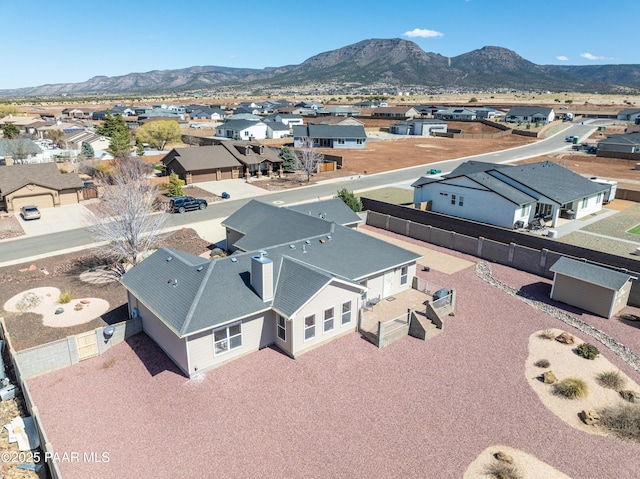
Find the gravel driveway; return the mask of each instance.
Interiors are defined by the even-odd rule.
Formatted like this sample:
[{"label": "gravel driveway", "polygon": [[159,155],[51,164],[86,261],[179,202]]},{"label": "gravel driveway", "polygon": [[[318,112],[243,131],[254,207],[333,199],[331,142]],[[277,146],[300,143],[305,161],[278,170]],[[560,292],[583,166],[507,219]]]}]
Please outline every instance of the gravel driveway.
[{"label": "gravel driveway", "polygon": [[[109,463],[76,462],[59,464],[65,478],[150,477],[317,478],[425,478],[459,478],[480,452],[491,445],[502,444],[528,452],[573,478],[637,478],[638,445],[574,430],[545,408],[527,382],[524,373],[529,335],[542,328],[561,327],[558,321],[480,279],[472,266],[450,275],[436,271],[418,273],[430,281],[458,290],[457,315],[446,319],[444,332],[426,342],[408,337],[380,351],[355,332],[293,360],[270,347],[207,373],[201,380],[187,380],[144,333],[110,349],[105,355],[29,381],[49,438],[57,452],[108,452]],[[533,291],[549,286],[545,279],[492,264],[493,274],[508,285]],[[600,320],[620,340],[640,352],[639,330],[615,320]],[[602,354],[636,381],[639,374],[606,349]],[[434,247],[438,251],[475,262],[476,258]],[[577,337],[588,340],[582,333],[571,331]],[[586,321],[594,317],[584,314],[579,317]]]}]

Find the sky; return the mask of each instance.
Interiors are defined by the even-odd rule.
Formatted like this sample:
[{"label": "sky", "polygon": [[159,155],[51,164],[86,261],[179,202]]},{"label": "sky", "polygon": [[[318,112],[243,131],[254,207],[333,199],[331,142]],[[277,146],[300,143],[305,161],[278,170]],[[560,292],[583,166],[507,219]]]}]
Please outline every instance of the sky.
[{"label": "sky", "polygon": [[59,83],[82,82],[96,76],[116,76],[134,72],[183,68],[201,65],[261,68],[298,64],[315,55],[374,38],[400,38],[415,42],[425,51],[452,57],[487,46],[498,46],[512,50],[527,60],[540,65],[575,65],[640,64],[636,22],[640,16],[640,0],[534,0],[404,0],[400,2],[385,0],[101,0],[0,0],[0,25],[4,40],[0,61],[0,90]]}]

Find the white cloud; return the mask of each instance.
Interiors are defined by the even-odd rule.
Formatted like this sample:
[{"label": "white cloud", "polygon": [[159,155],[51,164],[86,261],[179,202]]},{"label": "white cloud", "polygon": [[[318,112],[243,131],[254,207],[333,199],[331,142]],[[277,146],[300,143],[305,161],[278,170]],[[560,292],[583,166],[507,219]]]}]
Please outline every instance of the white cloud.
[{"label": "white cloud", "polygon": [[598,56],[592,55],[593,54],[586,52],[588,53],[581,53],[580,56],[586,59],[591,60],[611,60],[611,58],[602,56]]},{"label": "white cloud", "polygon": [[440,32],[432,30],[424,29],[420,29],[416,28],[416,29],[406,32],[402,35],[411,38],[417,37],[424,38],[428,38],[441,37],[445,35]]},{"label": "white cloud", "polygon": [[563,55],[558,55],[560,56],[556,56],[556,59],[560,61],[568,61],[569,59],[568,57]]}]

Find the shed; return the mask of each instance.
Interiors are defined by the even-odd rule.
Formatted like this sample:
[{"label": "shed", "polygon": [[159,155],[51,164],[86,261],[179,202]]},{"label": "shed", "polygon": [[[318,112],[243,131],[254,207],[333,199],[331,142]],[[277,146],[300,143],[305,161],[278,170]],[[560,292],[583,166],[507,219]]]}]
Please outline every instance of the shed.
[{"label": "shed", "polygon": [[604,317],[609,318],[626,306],[631,287],[631,280],[638,279],[634,276],[604,267],[562,256],[549,270],[554,273],[553,283],[551,293],[551,299],[569,304]]}]

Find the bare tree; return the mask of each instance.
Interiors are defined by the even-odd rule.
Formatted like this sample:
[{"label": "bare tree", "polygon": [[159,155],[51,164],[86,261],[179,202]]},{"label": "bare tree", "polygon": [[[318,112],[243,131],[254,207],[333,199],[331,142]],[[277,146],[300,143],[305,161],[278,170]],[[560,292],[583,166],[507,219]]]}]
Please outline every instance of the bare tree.
[{"label": "bare tree", "polygon": [[307,175],[307,182],[309,182],[311,174],[317,172],[318,166],[324,159],[324,155],[313,148],[313,140],[307,136],[300,139],[300,146],[296,153],[297,158],[295,167],[297,170],[305,172]]},{"label": "bare tree", "polygon": [[101,212],[90,220],[91,224],[90,229],[98,241],[105,243],[98,247],[99,254],[114,264],[113,270],[119,276],[140,262],[155,245],[166,221],[165,214],[155,212],[156,193],[149,178],[150,166],[138,158],[126,157],[118,161],[113,171],[101,175],[104,186],[102,190]]}]

